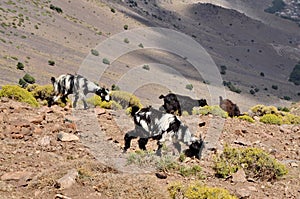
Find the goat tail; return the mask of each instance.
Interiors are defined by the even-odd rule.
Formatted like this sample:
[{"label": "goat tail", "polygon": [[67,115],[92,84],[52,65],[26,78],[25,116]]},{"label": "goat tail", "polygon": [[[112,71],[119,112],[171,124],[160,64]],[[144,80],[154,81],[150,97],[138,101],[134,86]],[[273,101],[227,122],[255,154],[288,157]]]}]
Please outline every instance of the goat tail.
[{"label": "goat tail", "polygon": [[159,98],[160,99],[164,99],[166,97],[164,95],[160,95]]},{"label": "goat tail", "polygon": [[141,109],[137,106],[132,106],[131,109],[132,109],[131,112],[131,116],[133,116]]}]

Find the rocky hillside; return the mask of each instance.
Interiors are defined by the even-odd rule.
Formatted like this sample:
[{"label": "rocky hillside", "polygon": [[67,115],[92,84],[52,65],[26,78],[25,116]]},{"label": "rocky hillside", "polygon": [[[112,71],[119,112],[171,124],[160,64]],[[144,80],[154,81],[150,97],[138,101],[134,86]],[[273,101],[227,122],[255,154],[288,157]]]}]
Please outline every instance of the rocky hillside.
[{"label": "rocky hillside", "polygon": [[[300,135],[300,125],[268,125],[257,121],[252,123],[235,118],[225,120],[221,136],[218,141],[220,148],[226,144],[232,147],[253,147],[262,149],[285,165],[290,173],[278,179],[265,180],[245,175],[243,170],[224,179],[217,177],[214,169],[214,154],[210,154],[201,160],[185,158],[182,163],[176,159],[177,164],[181,163],[181,168],[200,167],[195,174],[169,167],[167,162],[160,162],[160,167],[153,167],[151,156],[138,158],[137,141],[133,141],[131,150],[124,155],[122,151],[124,134],[133,128],[133,123],[124,110],[115,111],[98,108],[87,110],[73,110],[67,107],[61,108],[57,106],[33,108],[25,104],[2,97],[0,105],[0,140],[1,144],[0,185],[0,198],[114,198],[170,198],[168,188],[175,183],[181,182],[186,185],[197,180],[202,184],[212,187],[221,187],[240,198],[300,198],[299,181],[300,173],[299,166],[300,162],[299,155],[300,147],[299,143]],[[197,134],[201,134],[207,138],[212,119],[222,120],[214,115],[200,116],[193,115],[180,118]],[[148,145],[150,151],[155,150],[155,142],[151,141]],[[198,122],[205,122],[205,126],[199,127]],[[220,154],[219,148],[215,153]]]},{"label": "rocky hillside", "polygon": [[[251,3],[242,1],[238,4],[234,1],[183,1],[179,0],[154,2],[150,1],[70,1],[66,2],[58,1],[28,1],[24,3],[16,0],[0,2],[0,20],[1,24],[0,31],[1,50],[0,65],[2,73],[0,81],[1,85],[18,82],[26,73],[31,74],[39,84],[49,83],[49,78],[64,73],[76,73],[85,59],[98,44],[118,33],[136,28],[156,26],[172,29],[186,34],[198,42],[207,51],[222,73],[222,80],[229,82],[235,87],[233,91],[240,90],[240,95],[230,91],[226,87],[227,95],[242,106],[246,112],[248,107],[259,103],[270,104],[281,106],[289,102],[277,98],[298,101],[298,86],[288,81],[290,73],[295,65],[299,60],[299,27],[291,22],[264,12],[264,8],[270,6],[267,2],[261,3]],[[124,55],[110,65],[101,76],[101,83],[109,87],[120,80],[120,78],[130,70],[140,65],[152,63],[165,64],[179,72],[199,90],[205,97],[210,95],[206,85],[201,82],[201,77],[193,78],[195,68],[185,60],[175,55],[157,50],[143,49]],[[167,92],[161,88],[152,90],[154,96],[160,95],[162,91]],[[18,70],[16,66],[19,62],[23,64],[25,70]],[[141,91],[140,97],[145,99],[145,92]],[[157,97],[151,97],[148,101],[152,102]],[[123,45],[122,41],[117,45]],[[100,78],[93,80],[98,82]],[[227,69],[222,71],[222,67]]]}]

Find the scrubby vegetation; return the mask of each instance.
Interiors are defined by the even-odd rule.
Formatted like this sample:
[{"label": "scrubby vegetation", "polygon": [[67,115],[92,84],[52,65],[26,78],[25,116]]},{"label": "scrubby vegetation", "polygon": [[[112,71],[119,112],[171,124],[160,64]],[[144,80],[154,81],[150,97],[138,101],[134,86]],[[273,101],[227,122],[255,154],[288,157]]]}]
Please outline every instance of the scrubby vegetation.
[{"label": "scrubby vegetation", "polygon": [[253,118],[247,115],[241,115],[243,116],[238,116],[239,119],[250,122],[250,123],[254,123],[255,122]]},{"label": "scrubby vegetation", "polygon": [[272,6],[264,10],[266,12],[273,14],[277,12],[280,12],[283,8],[284,10],[285,4],[283,0],[273,0],[272,2]]},{"label": "scrubby vegetation", "polygon": [[215,160],[215,164],[214,168],[218,177],[225,178],[229,177],[240,169],[244,169],[246,176],[254,179],[265,180],[272,180],[277,179],[288,173],[288,171],[286,167],[268,154],[262,150],[257,148],[232,148],[225,145],[223,153],[222,153],[217,156]]},{"label": "scrubby vegetation", "polygon": [[98,106],[102,108],[109,109],[113,109],[117,110],[118,109],[122,109],[122,106],[116,102],[115,101],[105,102],[107,101],[102,101],[100,96],[96,95],[92,96],[92,97],[87,99],[87,102],[93,104],[94,106]]},{"label": "scrubby vegetation", "polygon": [[139,99],[134,95],[125,91],[119,91],[115,90],[117,91],[112,91],[111,94],[112,100],[113,100],[119,104],[120,104],[122,108],[126,108],[128,107],[135,106],[142,107],[142,105]]},{"label": "scrubby vegetation", "polygon": [[24,70],[24,64],[20,62],[18,62],[17,65],[17,69],[20,70]]},{"label": "scrubby vegetation", "polygon": [[52,4],[50,4],[50,9],[56,11],[58,13],[63,13],[63,10],[59,7],[55,6]]},{"label": "scrubby vegetation", "polygon": [[53,66],[55,65],[55,61],[51,60],[48,60],[48,65]]},{"label": "scrubby vegetation", "polygon": [[233,85],[230,81],[228,82],[224,81],[223,84],[224,86],[228,87],[230,91],[238,93],[241,93],[241,90]]},{"label": "scrubby vegetation", "polygon": [[196,177],[199,179],[203,178],[202,170],[200,166],[196,164],[194,165],[189,166],[177,160],[178,159],[174,156],[168,155],[166,152],[166,148],[162,156],[157,156],[154,152],[150,151],[143,151],[139,150],[130,153],[127,159],[127,164],[135,164],[139,166],[150,166],[154,167],[157,171],[168,173],[175,173],[180,175],[184,177],[192,177],[190,176]]},{"label": "scrubby vegetation", "polygon": [[296,85],[300,85],[300,62],[297,64],[296,64],[293,70],[290,75],[289,80],[290,81],[294,83]]},{"label": "scrubby vegetation", "polygon": [[221,69],[220,73],[223,75],[227,74],[226,73],[227,67],[225,65],[221,65],[220,68]]},{"label": "scrubby vegetation", "polygon": [[148,65],[143,65],[143,67],[142,68],[146,70],[150,70],[150,66]]},{"label": "scrubby vegetation", "polygon": [[284,124],[300,124],[300,117],[287,112],[286,109],[282,110],[278,110],[276,107],[272,106],[257,105],[251,108],[252,114],[253,114],[260,117],[260,121],[267,124],[275,124],[279,125]]},{"label": "scrubby vegetation", "polygon": [[97,56],[99,56],[99,52],[95,49],[91,49],[91,51],[92,55]]},{"label": "scrubby vegetation", "polygon": [[23,77],[24,81],[25,81],[30,84],[34,84],[35,82],[35,78],[30,75],[31,74],[26,73]]},{"label": "scrubby vegetation", "polygon": [[110,61],[106,58],[103,58],[102,62],[107,65],[110,65]]},{"label": "scrubby vegetation", "polygon": [[179,198],[192,199],[207,199],[211,198],[211,199],[215,198],[222,199],[236,199],[238,198],[233,195],[232,195],[226,190],[222,188],[213,187],[209,187],[196,182],[193,183],[188,185],[183,185],[182,183],[176,182],[178,183],[172,183],[168,188],[171,198],[175,199]]},{"label": "scrubby vegetation", "polygon": [[193,85],[191,84],[187,84],[186,87],[186,89],[191,90],[193,89]]},{"label": "scrubby vegetation", "polygon": [[222,109],[217,105],[213,105],[215,106],[207,106],[196,108],[193,109],[192,113],[196,115],[200,115],[198,114],[204,115],[213,114],[211,115],[218,116],[223,118],[227,118],[228,117],[228,113]]},{"label": "scrubby vegetation", "polygon": [[39,105],[37,101],[30,92],[29,92],[25,89],[24,89],[17,85],[4,85],[0,91],[0,98],[3,97],[5,97],[16,100],[17,101],[27,103],[32,106],[34,107],[38,107]]}]

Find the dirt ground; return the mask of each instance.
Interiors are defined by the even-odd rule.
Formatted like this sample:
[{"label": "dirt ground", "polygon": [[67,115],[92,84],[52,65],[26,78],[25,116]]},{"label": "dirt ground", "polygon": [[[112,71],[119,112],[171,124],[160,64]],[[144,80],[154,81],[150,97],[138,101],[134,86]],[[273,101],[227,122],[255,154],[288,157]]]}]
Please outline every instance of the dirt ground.
[{"label": "dirt ground", "polygon": [[[7,99],[1,99],[0,108],[0,198],[117,198],[170,198],[167,189],[172,182],[179,182],[187,183],[197,180],[193,177],[184,177],[175,172],[167,173],[167,179],[160,179],[155,176],[156,171],[148,168],[124,165],[127,169],[109,163],[110,156],[118,157],[119,159],[126,158],[128,154],[122,154],[123,141],[124,133],[134,127],[131,118],[122,111],[106,110],[98,108],[87,110],[81,110],[76,113],[69,108],[51,107],[32,108],[27,105]],[[266,125],[259,122],[251,123],[234,118],[235,119],[226,119],[219,142],[220,146],[224,146],[225,143],[237,147],[251,146],[261,148],[286,165],[290,173],[279,180],[268,182],[254,181],[249,179],[244,182],[234,182],[232,178],[224,179],[217,178],[213,169],[213,154],[207,156],[200,160],[194,159],[188,159],[186,164],[198,164],[202,169],[202,177],[199,181],[205,185],[216,187],[223,187],[240,198],[300,198],[300,170],[299,166],[300,160],[300,126],[284,125],[285,126]],[[209,127],[212,116],[182,116],[182,120],[186,122],[196,133],[205,136]],[[77,174],[70,186],[59,184],[61,178],[74,169]],[[58,138],[61,132],[76,135],[78,139],[71,141],[63,141]],[[95,147],[87,138],[89,133],[103,132],[102,137],[97,138],[97,134],[93,135]],[[148,150],[154,150],[156,144],[152,140],[148,145]],[[94,115],[96,123],[86,119],[87,115]],[[137,144],[133,141],[131,151],[137,150]],[[198,127],[198,122],[206,122],[205,127]],[[99,127],[95,129],[95,125]]]}]

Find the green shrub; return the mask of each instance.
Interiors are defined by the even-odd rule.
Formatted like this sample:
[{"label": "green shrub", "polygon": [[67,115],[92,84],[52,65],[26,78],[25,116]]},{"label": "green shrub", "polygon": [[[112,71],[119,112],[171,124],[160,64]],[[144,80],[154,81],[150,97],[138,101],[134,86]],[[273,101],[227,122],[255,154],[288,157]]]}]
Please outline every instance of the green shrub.
[{"label": "green shrub", "polygon": [[53,5],[54,4],[50,4],[50,9],[55,11],[59,13],[62,13],[64,11],[62,9],[58,7]]},{"label": "green shrub", "polygon": [[111,8],[111,12],[114,13],[116,12],[114,8]]},{"label": "green shrub", "polygon": [[226,178],[230,176],[234,173],[243,168],[247,177],[263,180],[271,180],[276,179],[288,173],[286,167],[275,159],[262,150],[257,148],[233,148],[225,146],[223,152],[215,158],[215,164],[214,168],[217,176],[222,178]]},{"label": "green shrub", "polygon": [[194,165],[192,166],[181,166],[179,167],[179,171],[180,175],[185,176],[183,177],[195,176],[199,176],[197,177],[202,178],[202,173],[201,175],[202,169],[199,165]]},{"label": "green shrub", "polygon": [[191,90],[193,89],[193,85],[191,84],[187,84],[186,87],[186,89]]},{"label": "green shrub", "polygon": [[123,26],[124,30],[128,30],[128,25],[126,24]]},{"label": "green shrub", "polygon": [[142,68],[146,70],[150,70],[150,66],[148,65],[143,65],[143,67]]},{"label": "green shrub", "polygon": [[117,86],[118,85],[113,84],[111,87],[112,92],[113,91],[117,91],[121,89]]},{"label": "green shrub", "polygon": [[278,90],[278,86],[276,85],[272,85],[272,89],[277,90]]},{"label": "green shrub", "polygon": [[225,65],[221,65],[220,68],[221,69],[220,73],[223,75],[227,74],[226,73],[227,67]]},{"label": "green shrub", "polygon": [[99,52],[95,49],[91,49],[91,51],[92,55],[97,56],[99,56]]},{"label": "green shrub", "polygon": [[22,88],[26,88],[28,84],[23,78],[20,78],[18,84],[19,82],[19,84]]},{"label": "green shrub", "polygon": [[139,98],[138,98],[134,95],[125,91],[111,91],[111,96],[112,100],[113,100],[122,106],[122,108],[132,107],[133,106],[137,106],[141,108],[142,106],[142,105]]},{"label": "green shrub", "polygon": [[103,58],[102,62],[105,64],[110,65],[110,61],[106,58]]},{"label": "green shrub", "polygon": [[286,5],[283,0],[273,0],[272,2],[272,6],[264,10],[266,12],[273,14],[277,12],[280,12],[283,8],[284,10],[285,5]]},{"label": "green shrub", "polygon": [[300,124],[300,116],[298,116],[288,113],[286,113],[282,118],[282,123],[285,124]]},{"label": "green shrub", "polygon": [[227,118],[228,117],[228,113],[222,109],[217,105],[213,105],[215,106],[207,106],[196,108],[196,109],[194,108],[192,112],[195,115],[199,115],[197,114],[206,115],[211,114],[215,116],[219,116],[223,118]]},{"label": "green shrub", "polygon": [[102,108],[109,109],[122,109],[122,106],[116,102],[112,100],[108,102],[104,101],[102,101],[100,96],[96,95],[93,96],[87,99],[87,102],[94,105],[94,106],[98,106]]},{"label": "green shrub", "polygon": [[279,125],[283,124],[283,122],[282,117],[274,114],[267,114],[263,115],[260,119],[260,122],[262,122],[266,124],[275,124]]},{"label": "green shrub", "polygon": [[20,70],[24,70],[24,64],[20,62],[18,62],[17,65],[17,69]]},{"label": "green shrub", "polygon": [[287,96],[284,96],[283,99],[288,101],[291,100],[291,97]]},{"label": "green shrub", "polygon": [[27,73],[23,76],[24,81],[25,81],[30,84],[34,84],[35,82],[35,78],[30,75]]},{"label": "green shrub", "polygon": [[266,114],[278,114],[278,111],[276,107],[272,106],[267,106],[259,104],[260,105],[257,105],[251,108],[250,110],[257,116],[262,116]]},{"label": "green shrub", "polygon": [[130,43],[129,39],[127,37],[126,39],[125,37],[124,42],[128,44],[129,43]]},{"label": "green shrub", "polygon": [[266,75],[262,72],[261,71],[260,76],[264,77]]},{"label": "green shrub", "polygon": [[289,80],[290,81],[294,83],[296,85],[300,85],[300,62],[297,64],[296,64],[293,70],[290,75]]},{"label": "green shrub", "polygon": [[48,65],[53,66],[55,65],[55,61],[51,60],[48,60]]},{"label": "green shrub", "polygon": [[247,121],[251,123],[254,123],[255,121],[253,118],[247,115],[241,115],[243,116],[238,116],[239,119]]},{"label": "green shrub", "polygon": [[241,90],[233,85],[230,81],[228,82],[224,81],[223,84],[224,86],[228,87],[230,91],[238,93],[241,93]]},{"label": "green shrub", "polygon": [[0,91],[0,98],[3,97],[5,97],[16,100],[16,101],[28,103],[30,105],[34,107],[38,107],[39,105],[38,103],[31,93],[17,85],[4,85]]},{"label": "green shrub", "polygon": [[181,183],[176,182],[169,185],[168,190],[172,199],[182,198],[189,199],[238,199],[235,196],[230,194],[229,191],[222,188],[213,187],[209,187],[202,185],[199,183],[193,183],[185,186]]},{"label": "green shrub", "polygon": [[141,42],[138,46],[141,48],[144,48],[143,44]]}]

